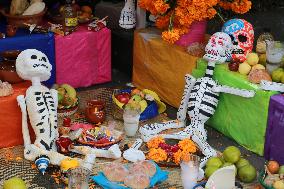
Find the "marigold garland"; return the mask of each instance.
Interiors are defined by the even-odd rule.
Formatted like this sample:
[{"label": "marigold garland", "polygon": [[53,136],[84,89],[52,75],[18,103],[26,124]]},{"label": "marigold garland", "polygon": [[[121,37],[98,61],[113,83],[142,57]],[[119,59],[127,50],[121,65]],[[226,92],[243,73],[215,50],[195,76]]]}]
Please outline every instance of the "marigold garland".
[{"label": "marigold garland", "polygon": [[243,14],[247,12],[251,9],[252,4],[250,0],[139,0],[138,4],[141,8],[145,9],[151,13],[152,15],[157,16],[156,23],[157,28],[165,30],[162,34],[162,38],[166,41],[170,43],[175,43],[179,39],[181,35],[187,32],[192,24],[197,21],[201,21],[211,19],[217,14],[218,7],[222,8],[226,10],[230,10],[239,14]]},{"label": "marigold garland", "polygon": [[168,162],[172,161],[177,164],[178,164],[182,161],[189,161],[189,157],[188,155],[196,152],[197,148],[195,144],[192,140],[188,139],[181,140],[176,146],[178,149],[177,151],[173,153],[171,152],[167,153],[167,151],[163,149],[163,145],[167,145],[164,139],[160,137],[156,137],[147,142],[147,145],[149,149],[149,154],[148,152],[147,158],[157,162],[167,161]]}]

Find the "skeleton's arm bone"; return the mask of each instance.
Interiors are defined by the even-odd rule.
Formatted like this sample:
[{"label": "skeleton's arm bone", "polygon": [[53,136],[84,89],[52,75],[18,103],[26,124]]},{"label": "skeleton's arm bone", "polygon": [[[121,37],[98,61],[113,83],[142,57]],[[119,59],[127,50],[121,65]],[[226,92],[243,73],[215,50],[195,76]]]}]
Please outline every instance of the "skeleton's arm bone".
[{"label": "skeleton's arm bone", "polygon": [[160,133],[162,131],[169,129],[180,128],[185,126],[185,122],[183,122],[176,120],[172,120],[170,121],[169,121],[161,123],[146,124],[141,127],[140,126],[139,132],[143,135],[147,135]]},{"label": "skeleton's arm bone", "polygon": [[231,94],[244,97],[247,98],[253,97],[255,95],[255,91],[251,90],[247,90],[235,88],[223,85],[215,85],[217,86],[213,87],[213,91],[215,92],[219,92],[219,93],[221,92],[229,94]]},{"label": "skeleton's arm bone", "polygon": [[180,106],[177,113],[177,119],[182,122],[185,121],[186,117],[187,109],[190,93],[196,81],[196,79],[192,76],[188,74],[186,74],[185,77],[186,84],[185,85],[184,91],[180,105]]},{"label": "skeleton's arm bone", "polygon": [[17,101],[19,106],[20,106],[22,114],[22,132],[24,143],[24,145],[25,147],[31,144],[31,142],[29,132],[27,118],[27,111],[26,107],[25,98],[23,95],[19,95],[18,97],[17,95]]},{"label": "skeleton's arm bone", "polygon": [[273,82],[262,80],[260,83],[260,89],[271,91],[275,91],[284,92],[284,84],[280,83]]}]

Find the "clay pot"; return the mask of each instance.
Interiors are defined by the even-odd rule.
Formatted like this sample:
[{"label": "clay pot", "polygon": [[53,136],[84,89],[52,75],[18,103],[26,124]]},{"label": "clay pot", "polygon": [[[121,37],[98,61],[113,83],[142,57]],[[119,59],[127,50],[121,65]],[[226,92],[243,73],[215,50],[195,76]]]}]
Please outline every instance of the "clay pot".
[{"label": "clay pot", "polygon": [[86,112],[86,117],[89,122],[94,123],[96,124],[101,123],[105,120],[105,102],[101,100],[92,100],[87,103]]},{"label": "clay pot", "polygon": [[6,81],[12,84],[19,83],[23,81],[23,79],[19,77],[16,71],[15,62],[16,61],[7,60],[3,60],[5,61],[0,62],[0,78],[4,81]]},{"label": "clay pot", "polygon": [[6,34],[8,37],[12,37],[16,35],[17,29],[17,27],[13,25],[7,25]]},{"label": "clay pot", "polygon": [[19,83],[25,80],[23,80],[23,79],[18,76],[15,65],[17,56],[19,55],[21,51],[17,50],[13,50],[9,51],[5,51],[0,53],[0,54],[4,60],[0,62],[0,78],[2,81],[6,81],[12,84]]}]

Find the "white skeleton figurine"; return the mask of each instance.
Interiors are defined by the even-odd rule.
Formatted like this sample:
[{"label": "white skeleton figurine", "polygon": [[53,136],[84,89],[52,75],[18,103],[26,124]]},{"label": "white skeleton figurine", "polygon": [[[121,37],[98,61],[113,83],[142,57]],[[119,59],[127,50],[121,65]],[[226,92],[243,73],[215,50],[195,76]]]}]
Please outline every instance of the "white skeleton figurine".
[{"label": "white skeleton figurine", "polygon": [[[32,80],[32,86],[27,89],[25,98],[23,95],[18,96],[17,100],[22,112],[22,133],[24,141],[24,156],[27,160],[34,161],[39,155],[47,155],[49,158],[52,165],[60,165],[61,161],[67,157],[57,152],[55,141],[58,137],[57,118],[57,91],[53,89],[49,90],[46,86],[41,85],[41,81],[45,81],[49,79],[51,75],[52,66],[44,53],[34,49],[28,49],[21,52],[17,58],[16,63],[16,70],[19,76],[25,80]],[[83,147],[75,147],[76,152],[85,155],[85,161],[79,160],[82,163],[88,163],[93,164],[95,160],[95,157],[120,158],[121,154],[118,145],[114,145],[108,150],[100,150],[82,146]],[[36,135],[36,139],[34,144],[31,143],[28,126],[28,115],[32,127]]]},{"label": "white skeleton figurine", "polygon": [[190,75],[185,76],[186,83],[180,106],[177,113],[177,120],[161,123],[149,124],[142,126],[139,130],[144,141],[147,141],[156,136],[159,132],[168,129],[185,127],[186,115],[187,112],[191,119],[190,125],[186,126],[184,130],[180,132],[172,134],[161,134],[159,135],[165,138],[171,138],[180,140],[191,137],[201,150],[205,156],[200,163],[200,169],[204,166],[209,158],[217,155],[216,151],[207,143],[207,134],[204,128],[205,123],[214,113],[218,104],[219,93],[222,92],[237,95],[244,97],[253,97],[256,92],[246,90],[238,89],[227,86],[222,86],[212,79],[216,62],[221,63],[225,62],[229,55],[231,56],[232,45],[231,38],[226,33],[218,32],[212,35],[205,49],[206,53],[204,57],[208,62],[205,76],[201,78],[197,79]]}]

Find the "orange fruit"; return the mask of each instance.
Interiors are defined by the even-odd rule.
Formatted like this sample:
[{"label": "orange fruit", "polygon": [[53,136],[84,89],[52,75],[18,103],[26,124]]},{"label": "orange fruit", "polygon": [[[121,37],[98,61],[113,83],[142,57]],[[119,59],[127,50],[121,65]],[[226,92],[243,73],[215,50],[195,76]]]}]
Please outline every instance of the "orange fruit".
[{"label": "orange fruit", "polygon": [[267,167],[269,171],[269,172],[273,174],[278,173],[279,169],[279,163],[276,161],[270,160],[267,165]]},{"label": "orange fruit", "polygon": [[92,14],[92,8],[88,6],[83,6],[82,5],[81,10],[86,13]]}]

